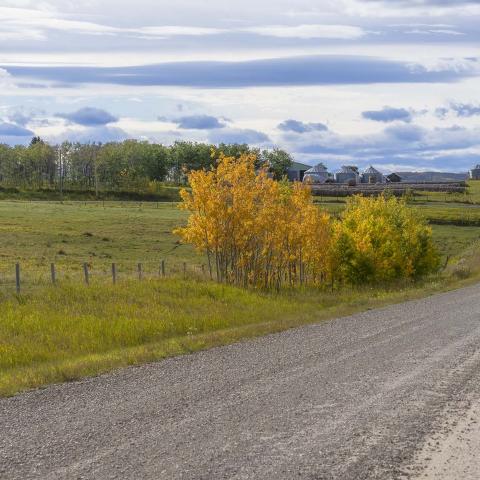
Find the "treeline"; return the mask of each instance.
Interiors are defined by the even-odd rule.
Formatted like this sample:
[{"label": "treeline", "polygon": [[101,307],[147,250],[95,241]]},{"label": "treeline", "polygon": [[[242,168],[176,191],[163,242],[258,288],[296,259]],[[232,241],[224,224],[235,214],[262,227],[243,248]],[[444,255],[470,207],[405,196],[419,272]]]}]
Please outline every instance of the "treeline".
[{"label": "treeline", "polygon": [[165,182],[176,184],[185,184],[189,171],[209,168],[215,165],[221,152],[229,156],[237,158],[244,154],[255,154],[259,166],[266,164],[277,179],[284,175],[292,160],[288,153],[279,149],[259,151],[244,144],[220,145],[216,146],[202,143],[179,141],[170,146],[134,140],[102,144],[65,142],[59,145],[51,145],[35,136],[29,146],[18,146],[12,147],[0,143],[0,186],[34,190],[44,189],[93,191],[97,193],[103,191],[120,191],[143,192],[155,189],[155,185]]}]

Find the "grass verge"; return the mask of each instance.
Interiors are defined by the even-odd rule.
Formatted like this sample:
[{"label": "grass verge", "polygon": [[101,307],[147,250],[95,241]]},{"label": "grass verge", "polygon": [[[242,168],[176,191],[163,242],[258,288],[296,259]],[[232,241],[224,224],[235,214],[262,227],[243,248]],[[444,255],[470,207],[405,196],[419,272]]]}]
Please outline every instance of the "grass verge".
[{"label": "grass verge", "polygon": [[39,290],[26,296],[12,297],[0,303],[0,396],[9,396],[24,390],[102,373],[118,367],[134,365],[230,343],[236,341],[412,299],[471,283],[473,279],[471,273],[431,279],[420,284],[391,288],[365,288],[329,292],[312,289],[269,294],[251,291],[201,281],[170,279],[161,281],[127,282],[115,286],[99,285],[94,288],[71,284]]}]

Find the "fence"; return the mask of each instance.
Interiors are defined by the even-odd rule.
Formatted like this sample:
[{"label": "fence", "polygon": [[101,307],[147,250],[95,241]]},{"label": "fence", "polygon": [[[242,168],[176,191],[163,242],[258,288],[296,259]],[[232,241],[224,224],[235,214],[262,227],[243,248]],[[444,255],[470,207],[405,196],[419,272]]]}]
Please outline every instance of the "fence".
[{"label": "fence", "polygon": [[465,193],[467,186],[465,182],[438,182],[430,183],[426,182],[424,183],[395,183],[373,184],[359,184],[352,186],[345,184],[316,184],[312,185],[312,194],[318,196],[346,197],[357,194],[367,195],[378,195],[387,191],[397,196],[401,196],[410,191],[434,192],[455,193]]},{"label": "fence", "polygon": [[162,261],[157,264],[147,264],[140,262],[136,264],[134,269],[112,262],[109,268],[95,269],[88,263],[84,263],[77,269],[59,269],[55,262],[43,268],[36,268],[34,272],[23,269],[21,263],[16,263],[10,272],[2,272],[0,279],[0,288],[19,294],[37,287],[44,287],[48,285],[57,285],[63,281],[82,283],[88,285],[101,282],[115,285],[122,280],[136,280],[140,281],[152,279],[178,278],[189,279],[211,279],[209,269],[205,264],[197,265],[185,262],[177,263]]}]

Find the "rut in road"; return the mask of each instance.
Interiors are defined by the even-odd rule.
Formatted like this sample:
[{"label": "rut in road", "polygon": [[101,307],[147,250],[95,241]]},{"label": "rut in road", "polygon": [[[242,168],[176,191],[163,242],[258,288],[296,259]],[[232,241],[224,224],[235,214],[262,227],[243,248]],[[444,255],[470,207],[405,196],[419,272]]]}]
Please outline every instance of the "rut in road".
[{"label": "rut in road", "polygon": [[480,395],[480,285],[428,298],[300,328],[246,342],[124,370],[79,382],[51,387],[0,401],[0,478],[17,479],[117,478],[146,479],[330,479],[405,478],[418,474],[422,466],[414,462],[415,454],[440,425],[446,410],[452,415],[468,406],[470,400]]}]

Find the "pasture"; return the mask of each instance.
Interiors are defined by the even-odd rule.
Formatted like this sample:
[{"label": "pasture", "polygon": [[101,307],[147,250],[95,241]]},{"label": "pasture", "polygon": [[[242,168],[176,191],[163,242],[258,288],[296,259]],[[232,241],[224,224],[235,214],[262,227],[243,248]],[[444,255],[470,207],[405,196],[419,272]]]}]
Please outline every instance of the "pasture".
[{"label": "pasture", "polygon": [[82,263],[87,262],[93,272],[106,273],[115,261],[118,265],[119,272],[129,273],[135,270],[137,263],[141,262],[146,272],[158,272],[160,261],[165,260],[167,269],[178,268],[183,261],[190,265],[201,263],[201,259],[190,246],[180,244],[172,232],[173,228],[185,221],[185,214],[178,209],[176,203],[96,202],[24,202],[5,201],[0,203],[0,233],[1,237],[0,260],[0,275],[8,276],[13,273],[12,266],[16,261],[21,264],[24,277],[48,275],[50,262],[56,264],[60,278],[66,275],[69,279],[80,278]]}]

